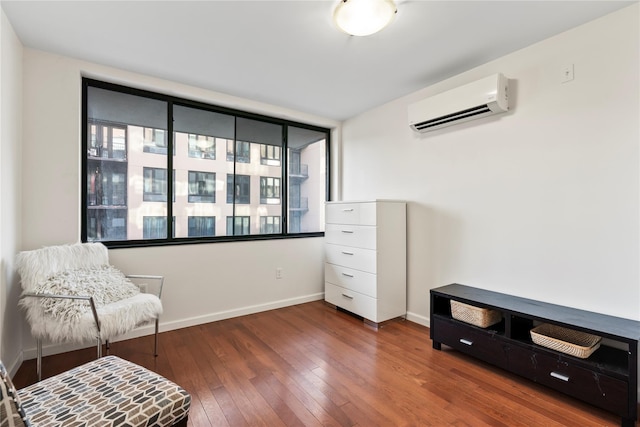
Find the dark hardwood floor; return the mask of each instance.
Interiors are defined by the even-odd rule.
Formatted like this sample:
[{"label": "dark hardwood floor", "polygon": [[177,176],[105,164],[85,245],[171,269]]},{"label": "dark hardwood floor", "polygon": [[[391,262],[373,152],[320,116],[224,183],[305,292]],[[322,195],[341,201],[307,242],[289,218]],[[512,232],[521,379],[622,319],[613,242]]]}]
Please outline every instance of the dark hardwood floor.
[{"label": "dark hardwood floor", "polygon": [[[189,426],[380,426],[617,426],[621,421],[615,416],[443,347],[443,351],[432,350],[428,328],[406,321],[394,321],[375,331],[360,320],[317,301],[309,303],[178,330],[160,333],[160,357],[153,358],[152,336],[112,343],[111,353],[154,370],[184,387],[192,396]],[[93,348],[43,358],[43,369],[45,378],[90,360],[96,355]],[[36,381],[35,359],[24,362],[14,379],[18,389]]]}]

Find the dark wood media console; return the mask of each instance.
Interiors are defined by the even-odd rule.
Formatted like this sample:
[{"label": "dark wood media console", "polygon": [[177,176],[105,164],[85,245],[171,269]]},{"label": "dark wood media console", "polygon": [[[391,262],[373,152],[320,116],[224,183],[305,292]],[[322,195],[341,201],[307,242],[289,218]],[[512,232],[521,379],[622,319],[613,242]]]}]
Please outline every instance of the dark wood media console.
[{"label": "dark wood media console", "polygon": [[[430,290],[430,334],[434,349],[440,350],[443,344],[541,384],[545,385],[620,416],[622,427],[633,427],[638,416],[638,343],[640,339],[640,322],[508,295],[457,284],[453,284]],[[600,336],[604,339],[599,349],[585,359],[576,357],[534,344],[531,339],[530,330],[539,323],[548,323]],[[499,310],[502,314],[502,322],[484,329],[453,319],[450,306],[451,299],[478,307]]]}]

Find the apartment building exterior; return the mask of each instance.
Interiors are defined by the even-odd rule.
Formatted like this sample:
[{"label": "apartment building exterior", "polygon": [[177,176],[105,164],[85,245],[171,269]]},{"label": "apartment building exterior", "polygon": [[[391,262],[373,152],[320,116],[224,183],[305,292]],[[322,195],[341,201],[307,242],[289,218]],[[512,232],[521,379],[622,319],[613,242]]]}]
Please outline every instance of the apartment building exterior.
[{"label": "apartment building exterior", "polygon": [[[88,124],[86,168],[87,177],[86,202],[87,241],[147,240],[167,238],[169,202],[172,210],[172,238],[192,238],[226,236],[278,234],[285,230],[290,233],[321,231],[323,226],[324,183],[326,179],[326,143],[324,134],[297,144],[293,138],[285,156],[282,146],[179,131],[173,131],[172,173],[168,174],[168,131],[163,129],[91,119]],[[283,179],[288,179],[288,194],[283,198]],[[169,177],[172,181],[172,196],[168,201]],[[283,218],[283,202],[286,207],[287,225]],[[285,157],[289,165],[283,173]]]}]

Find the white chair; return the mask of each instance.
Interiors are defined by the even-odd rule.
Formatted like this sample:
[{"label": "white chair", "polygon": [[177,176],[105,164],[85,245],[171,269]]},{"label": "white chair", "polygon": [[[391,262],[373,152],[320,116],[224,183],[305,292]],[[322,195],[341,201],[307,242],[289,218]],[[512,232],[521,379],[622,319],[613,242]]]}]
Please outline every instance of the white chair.
[{"label": "white chair", "polygon": [[[126,333],[140,325],[155,321],[154,356],[158,355],[158,339],[159,317],[162,312],[161,295],[164,280],[163,276],[142,275],[125,275],[109,264],[108,249],[102,243],[78,243],[67,245],[52,246],[19,253],[16,260],[17,270],[20,275],[23,292],[20,304],[26,311],[26,317],[37,344],[37,374],[40,381],[42,372],[42,340],[46,339],[54,343],[95,341],[97,345],[97,358],[102,357],[102,343],[105,342],[108,354],[110,339]],[[151,283],[135,284],[142,279],[149,279]]]}]

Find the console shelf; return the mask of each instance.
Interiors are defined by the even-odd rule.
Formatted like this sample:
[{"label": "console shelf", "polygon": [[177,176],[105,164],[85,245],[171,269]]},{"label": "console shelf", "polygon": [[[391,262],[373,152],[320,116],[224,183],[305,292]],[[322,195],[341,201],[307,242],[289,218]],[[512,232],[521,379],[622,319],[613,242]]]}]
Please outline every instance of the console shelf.
[{"label": "console shelf", "polygon": [[[433,348],[440,350],[443,344],[541,384],[545,385],[620,416],[622,427],[634,426],[638,415],[638,343],[640,339],[640,322],[513,296],[458,284],[452,284],[431,290],[430,336],[433,342]],[[604,337],[601,346],[587,358],[583,359],[538,345],[532,342],[529,330],[541,323],[548,323]],[[451,315],[450,300],[501,312],[503,321],[486,328],[477,327],[454,319]]]}]

